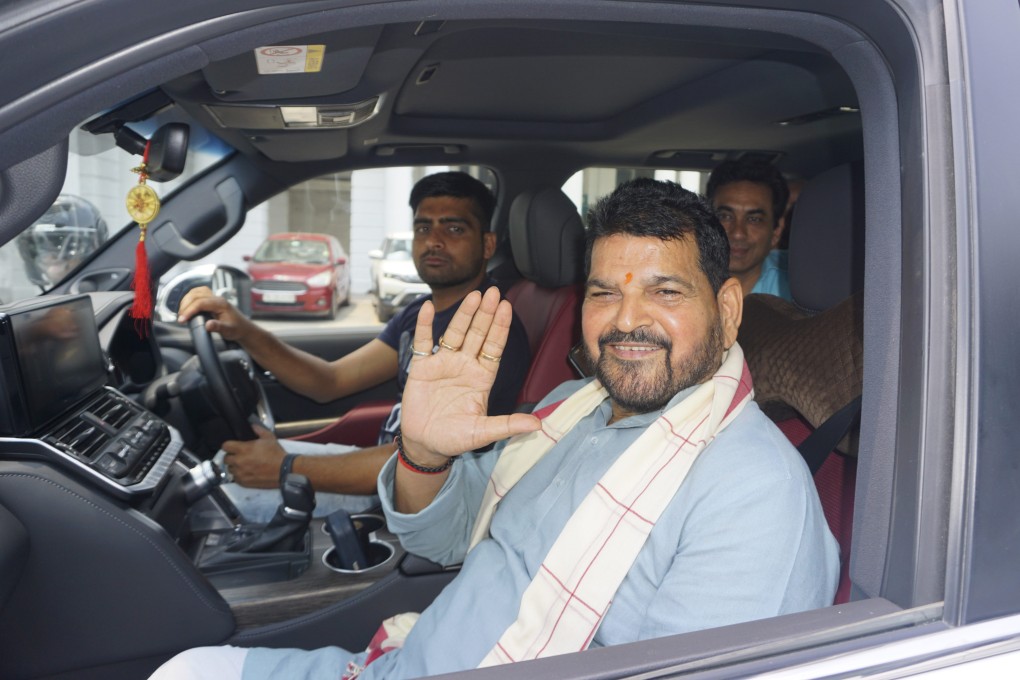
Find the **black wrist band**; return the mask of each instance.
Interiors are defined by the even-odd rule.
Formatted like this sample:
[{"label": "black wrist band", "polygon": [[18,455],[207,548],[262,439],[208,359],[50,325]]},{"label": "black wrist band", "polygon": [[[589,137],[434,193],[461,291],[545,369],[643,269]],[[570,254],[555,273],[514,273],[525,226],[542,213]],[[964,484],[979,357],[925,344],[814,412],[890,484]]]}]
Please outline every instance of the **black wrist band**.
[{"label": "black wrist band", "polygon": [[449,457],[443,465],[435,467],[422,466],[414,462],[407,456],[404,450],[401,435],[398,433],[394,438],[397,454],[400,461],[404,466],[416,472],[424,474],[437,474],[445,471],[451,467],[454,461],[454,457]]},{"label": "black wrist band", "polygon": [[281,462],[279,476],[279,483],[282,488],[287,475],[291,473],[294,461],[298,456],[300,454],[287,453],[284,457],[283,461]]}]

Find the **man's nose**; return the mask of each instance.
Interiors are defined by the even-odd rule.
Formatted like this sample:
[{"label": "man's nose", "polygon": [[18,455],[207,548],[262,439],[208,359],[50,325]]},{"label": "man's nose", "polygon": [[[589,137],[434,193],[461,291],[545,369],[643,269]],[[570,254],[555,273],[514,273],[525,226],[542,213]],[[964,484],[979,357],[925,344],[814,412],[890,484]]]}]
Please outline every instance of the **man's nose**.
[{"label": "man's nose", "polygon": [[735,217],[728,224],[726,229],[727,235],[731,240],[744,240],[747,236],[747,223],[743,218]]},{"label": "man's nose", "polygon": [[627,333],[650,324],[651,320],[642,296],[638,294],[624,295],[617,310],[616,321],[616,326],[618,330]]},{"label": "man's nose", "polygon": [[438,225],[434,225],[428,232],[425,243],[429,249],[440,248],[446,247],[440,230]]}]

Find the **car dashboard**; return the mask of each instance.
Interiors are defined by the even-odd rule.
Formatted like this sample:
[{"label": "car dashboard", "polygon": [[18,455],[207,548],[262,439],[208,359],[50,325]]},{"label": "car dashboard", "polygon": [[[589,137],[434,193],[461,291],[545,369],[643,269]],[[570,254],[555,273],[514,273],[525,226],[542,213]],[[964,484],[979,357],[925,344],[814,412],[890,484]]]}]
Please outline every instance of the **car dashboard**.
[{"label": "car dashboard", "polygon": [[110,325],[115,329],[111,353],[103,350],[91,299],[85,295],[35,299],[7,306],[0,313],[0,375],[7,398],[0,409],[0,448],[25,450],[82,474],[118,498],[127,499],[155,491],[184,445],[178,433],[109,384],[112,378],[119,387],[133,387],[145,370],[153,370],[158,364],[151,342],[134,343],[124,331],[123,314]]}]

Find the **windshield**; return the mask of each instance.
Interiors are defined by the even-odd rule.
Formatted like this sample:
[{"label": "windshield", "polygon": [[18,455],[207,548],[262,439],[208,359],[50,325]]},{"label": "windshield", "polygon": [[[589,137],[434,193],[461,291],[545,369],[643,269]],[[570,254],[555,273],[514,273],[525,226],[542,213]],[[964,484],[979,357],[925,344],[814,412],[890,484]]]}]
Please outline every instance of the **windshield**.
[{"label": "windshield", "polygon": [[[115,146],[111,135],[96,136],[76,128],[71,137],[66,174],[60,195],[49,209],[19,235],[0,247],[0,302],[5,303],[36,296],[58,285],[101,249],[106,241],[131,223],[125,204],[127,192],[138,182],[138,175],[130,170],[139,164],[140,159]],[[178,178],[164,183],[149,183],[162,198],[220,160],[226,154],[226,147],[209,133],[192,126],[187,160],[184,171]]]},{"label": "windshield", "polygon": [[279,239],[264,242],[259,248],[253,257],[253,261],[257,263],[274,263],[281,262],[309,264],[325,264],[330,261],[329,250],[325,242],[317,240],[289,239],[285,240]]},{"label": "windshield", "polygon": [[388,239],[384,248],[384,259],[391,260],[409,260],[411,257],[411,238],[401,238],[399,239]]}]

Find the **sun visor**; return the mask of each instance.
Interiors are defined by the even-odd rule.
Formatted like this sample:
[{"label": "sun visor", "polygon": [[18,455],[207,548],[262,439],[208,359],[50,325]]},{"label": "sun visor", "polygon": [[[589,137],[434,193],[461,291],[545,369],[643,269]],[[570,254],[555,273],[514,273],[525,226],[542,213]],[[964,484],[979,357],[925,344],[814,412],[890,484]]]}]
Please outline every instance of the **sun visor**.
[{"label": "sun visor", "polygon": [[335,33],[307,36],[291,42],[261,46],[210,64],[202,71],[207,83],[218,99],[225,102],[280,100],[329,96],[349,91],[359,84],[383,29],[380,25]]},{"label": "sun visor", "polygon": [[249,138],[250,144],[273,161],[298,162],[335,159],[346,155],[348,148],[348,136],[345,130],[316,131],[310,130],[298,133],[290,132],[276,132],[254,135]]}]

